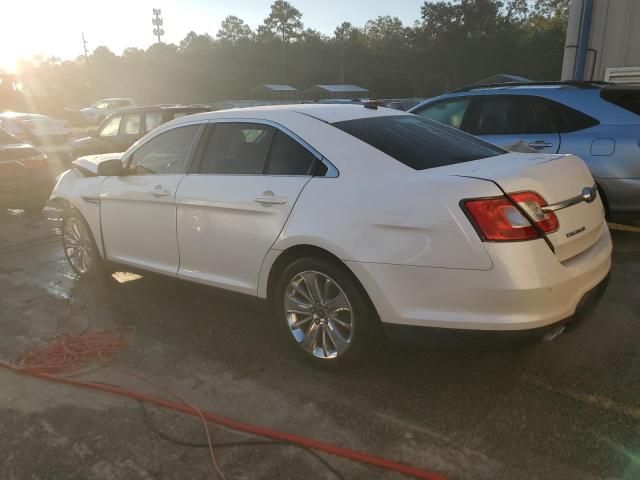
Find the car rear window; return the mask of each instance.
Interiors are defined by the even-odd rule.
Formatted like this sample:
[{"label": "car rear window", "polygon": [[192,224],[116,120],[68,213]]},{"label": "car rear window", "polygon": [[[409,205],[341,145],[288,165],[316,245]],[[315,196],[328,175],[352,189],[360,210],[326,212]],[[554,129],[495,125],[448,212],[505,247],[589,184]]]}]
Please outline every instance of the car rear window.
[{"label": "car rear window", "polygon": [[640,88],[628,88],[630,87],[620,88],[616,86],[602,89],[601,94],[601,98],[635,114],[640,116]]},{"label": "car rear window", "polygon": [[407,166],[417,170],[421,170],[490,157],[506,153],[506,151],[466,133],[431,120],[413,115],[401,115],[399,116],[384,116],[337,122],[332,125],[359,139],[392,157]]}]

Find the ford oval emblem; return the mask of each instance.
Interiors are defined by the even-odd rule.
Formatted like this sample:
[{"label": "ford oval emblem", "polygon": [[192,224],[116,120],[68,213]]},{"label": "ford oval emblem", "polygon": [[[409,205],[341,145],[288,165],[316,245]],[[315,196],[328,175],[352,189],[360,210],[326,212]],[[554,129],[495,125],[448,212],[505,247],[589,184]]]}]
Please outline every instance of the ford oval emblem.
[{"label": "ford oval emblem", "polygon": [[581,195],[584,201],[588,203],[590,203],[594,201],[597,197],[597,188],[598,187],[595,186],[591,187],[587,187],[583,188]]}]

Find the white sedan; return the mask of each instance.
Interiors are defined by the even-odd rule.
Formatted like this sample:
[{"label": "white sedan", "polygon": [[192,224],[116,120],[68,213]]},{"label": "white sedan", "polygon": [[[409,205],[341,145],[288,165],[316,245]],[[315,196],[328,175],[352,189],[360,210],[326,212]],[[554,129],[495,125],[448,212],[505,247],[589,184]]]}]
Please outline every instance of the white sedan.
[{"label": "white sedan", "polygon": [[274,307],[275,319],[300,353],[322,364],[339,364],[357,357],[384,331],[420,327],[484,330],[527,330],[553,326],[572,316],[582,299],[608,276],[612,246],[602,204],[587,166],[576,156],[510,153],[467,134],[420,117],[390,109],[350,105],[289,105],[220,111],[183,117],[159,127],[122,154],[82,157],[60,177],[51,197],[64,206],[63,249],[77,275],[89,274],[113,263],[150,271],[268,299]]}]

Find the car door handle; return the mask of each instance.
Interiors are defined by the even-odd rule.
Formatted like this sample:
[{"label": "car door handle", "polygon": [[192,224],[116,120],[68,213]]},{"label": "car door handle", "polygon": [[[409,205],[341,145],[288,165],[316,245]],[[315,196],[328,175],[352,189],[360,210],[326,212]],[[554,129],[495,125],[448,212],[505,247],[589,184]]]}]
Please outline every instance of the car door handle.
[{"label": "car door handle", "polygon": [[285,197],[275,195],[272,191],[265,191],[262,195],[255,198],[255,202],[259,203],[266,206],[268,205],[281,204],[287,204],[287,198]]},{"label": "car door handle", "polygon": [[168,196],[172,193],[168,190],[163,188],[159,185],[157,185],[154,189],[148,192],[151,195],[155,197],[163,197]]},{"label": "car door handle", "polygon": [[551,143],[541,140],[540,140],[529,143],[528,142],[528,146],[535,149],[550,148],[553,146]]}]

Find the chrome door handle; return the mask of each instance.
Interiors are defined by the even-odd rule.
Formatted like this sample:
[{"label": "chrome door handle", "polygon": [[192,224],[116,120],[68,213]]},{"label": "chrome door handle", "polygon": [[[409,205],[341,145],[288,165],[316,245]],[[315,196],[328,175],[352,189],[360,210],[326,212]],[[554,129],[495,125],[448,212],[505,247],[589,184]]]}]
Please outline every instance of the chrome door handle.
[{"label": "chrome door handle", "polygon": [[172,193],[168,190],[164,189],[159,185],[152,190],[148,192],[151,195],[155,197],[163,197],[168,196]]},{"label": "chrome door handle", "polygon": [[266,206],[268,205],[281,204],[287,204],[287,197],[277,196],[272,193],[274,192],[268,192],[263,192],[263,196],[259,196],[255,198],[255,202],[259,203]]},{"label": "chrome door handle", "polygon": [[534,142],[528,143],[528,146],[535,149],[550,148],[554,145],[545,141],[540,140]]}]

